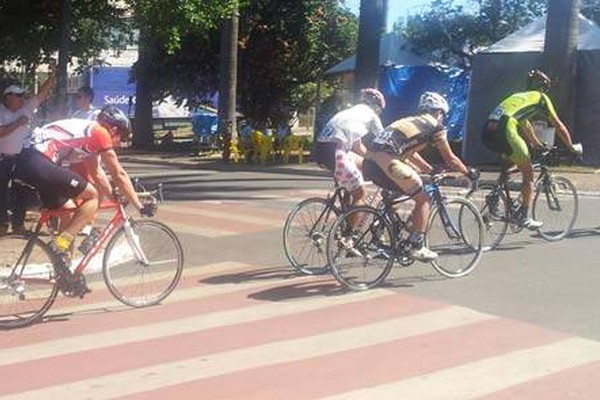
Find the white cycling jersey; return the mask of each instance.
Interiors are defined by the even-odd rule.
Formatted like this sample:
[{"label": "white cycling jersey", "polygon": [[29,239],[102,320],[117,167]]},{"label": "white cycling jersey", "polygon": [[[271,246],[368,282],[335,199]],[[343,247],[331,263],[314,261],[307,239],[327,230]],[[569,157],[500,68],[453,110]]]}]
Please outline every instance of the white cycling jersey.
[{"label": "white cycling jersey", "polygon": [[372,108],[365,104],[361,103],[337,113],[330,119],[321,132],[317,140],[320,142],[329,142],[336,141],[342,144],[344,151],[350,151],[355,142],[359,140],[365,135],[369,133],[377,134],[383,130],[383,126],[379,117]]}]

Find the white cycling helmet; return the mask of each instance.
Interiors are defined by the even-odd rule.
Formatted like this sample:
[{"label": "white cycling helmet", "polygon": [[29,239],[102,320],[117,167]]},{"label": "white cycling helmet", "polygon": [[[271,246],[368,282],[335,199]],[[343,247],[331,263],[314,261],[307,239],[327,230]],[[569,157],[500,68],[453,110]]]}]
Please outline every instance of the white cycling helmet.
[{"label": "white cycling helmet", "polygon": [[448,103],[445,98],[441,95],[435,92],[426,92],[421,95],[418,106],[418,111],[429,110],[442,110],[446,116],[449,111],[449,107]]}]

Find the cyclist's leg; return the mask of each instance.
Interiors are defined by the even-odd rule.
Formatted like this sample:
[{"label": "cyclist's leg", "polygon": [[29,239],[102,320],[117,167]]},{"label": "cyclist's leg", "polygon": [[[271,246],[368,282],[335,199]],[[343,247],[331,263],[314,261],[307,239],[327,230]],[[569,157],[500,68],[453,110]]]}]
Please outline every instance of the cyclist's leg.
[{"label": "cyclist's leg", "polygon": [[15,178],[35,187],[39,192],[45,207],[50,208],[57,208],[63,206],[70,198],[79,202],[79,206],[72,219],[57,239],[58,250],[65,251],[70,247],[73,238],[87,221],[91,220],[98,206],[98,194],[94,187],[79,175],[55,164],[35,149],[25,149],[19,159],[15,173]]},{"label": "cyclist's leg", "polygon": [[[362,157],[361,157],[338,146],[335,152],[335,165],[334,176],[340,186],[346,189],[351,195],[351,206],[365,205],[365,199],[364,180],[361,170],[357,167],[357,162],[362,163]],[[359,222],[354,214],[349,219],[349,223],[352,228],[355,228]]]},{"label": "cyclist's leg", "polygon": [[411,196],[415,202],[415,206],[412,211],[410,219],[412,224],[408,240],[411,244],[411,248],[409,255],[415,259],[426,261],[436,258],[437,254],[424,246],[424,237],[430,210],[430,200],[428,195],[423,189],[423,184],[421,179],[417,172],[410,166],[397,159],[393,156],[384,152],[376,152],[369,155],[401,191]]},{"label": "cyclist's leg", "polygon": [[519,217],[523,226],[529,229],[536,229],[542,226],[541,221],[535,221],[528,217],[528,212],[532,203],[533,195],[533,187],[534,173],[528,147],[524,138],[519,134],[517,121],[514,119],[510,119],[507,124],[507,138],[512,150],[508,160],[517,165],[521,172],[522,178],[522,187],[521,191],[522,197],[522,204]]}]

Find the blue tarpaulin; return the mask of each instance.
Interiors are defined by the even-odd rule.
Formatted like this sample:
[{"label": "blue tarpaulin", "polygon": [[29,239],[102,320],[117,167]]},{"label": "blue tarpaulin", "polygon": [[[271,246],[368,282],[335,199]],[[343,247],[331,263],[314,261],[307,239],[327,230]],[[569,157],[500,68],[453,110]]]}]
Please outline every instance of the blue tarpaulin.
[{"label": "blue tarpaulin", "polygon": [[467,97],[469,82],[469,72],[454,68],[442,68],[431,66],[399,66],[385,69],[380,76],[380,87],[386,98],[387,105],[382,115],[382,123],[386,125],[400,118],[415,114],[420,96],[424,91],[434,91],[444,95],[450,106],[450,111],[446,123],[448,131],[449,140],[456,141],[462,140],[464,134]]},{"label": "blue tarpaulin", "polygon": [[131,67],[102,67],[100,68],[93,68],[89,73],[89,84],[93,87],[95,94],[93,105],[99,108],[107,104],[111,104],[117,106],[124,112],[131,115],[134,115],[135,103],[136,85],[130,81]]}]

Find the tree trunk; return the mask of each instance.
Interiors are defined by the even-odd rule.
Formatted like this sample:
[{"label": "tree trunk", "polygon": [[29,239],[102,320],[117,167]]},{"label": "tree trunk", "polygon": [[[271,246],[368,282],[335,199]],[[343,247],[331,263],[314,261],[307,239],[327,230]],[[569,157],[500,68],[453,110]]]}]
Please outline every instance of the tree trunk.
[{"label": "tree trunk", "polygon": [[573,128],[574,121],[577,57],[578,27],[578,17],[580,9],[580,0],[549,0],[546,27],[544,55],[544,65],[553,82],[551,93],[560,115],[570,128]]},{"label": "tree trunk", "polygon": [[220,85],[218,105],[219,123],[219,130],[222,141],[222,156],[224,162],[229,162],[231,155],[231,141],[237,141],[236,112],[237,64],[238,40],[238,27],[239,21],[238,6],[237,3],[230,19],[225,22],[222,29],[221,38],[220,73]]},{"label": "tree trunk", "polygon": [[152,114],[152,93],[148,77],[148,54],[150,50],[151,42],[147,29],[143,26],[140,29],[138,48],[138,58],[135,71],[136,90],[133,147],[137,149],[150,149],[154,147],[154,140]]},{"label": "tree trunk", "polygon": [[359,35],[356,59],[355,80],[355,90],[357,94],[361,88],[370,87],[377,87],[378,83],[380,48],[379,44],[382,33],[385,32],[387,3],[387,0],[361,0],[360,6],[359,25]]},{"label": "tree trunk", "polygon": [[67,104],[68,64],[71,45],[71,29],[72,13],[71,0],[61,0],[61,16],[60,39],[58,57],[56,93],[57,93],[55,106],[58,112],[58,115],[65,117],[67,114]]}]

